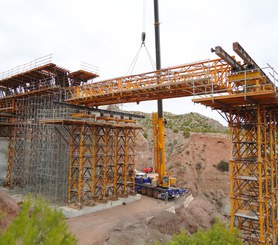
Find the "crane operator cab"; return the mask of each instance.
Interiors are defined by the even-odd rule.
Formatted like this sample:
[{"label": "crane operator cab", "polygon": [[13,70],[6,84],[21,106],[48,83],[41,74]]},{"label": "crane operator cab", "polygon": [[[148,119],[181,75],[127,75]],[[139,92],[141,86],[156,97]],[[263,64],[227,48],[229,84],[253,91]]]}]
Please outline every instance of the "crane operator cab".
[{"label": "crane operator cab", "polygon": [[162,187],[168,187],[173,186],[176,182],[176,178],[173,178],[168,175],[164,175],[166,176],[163,176],[162,181]]}]

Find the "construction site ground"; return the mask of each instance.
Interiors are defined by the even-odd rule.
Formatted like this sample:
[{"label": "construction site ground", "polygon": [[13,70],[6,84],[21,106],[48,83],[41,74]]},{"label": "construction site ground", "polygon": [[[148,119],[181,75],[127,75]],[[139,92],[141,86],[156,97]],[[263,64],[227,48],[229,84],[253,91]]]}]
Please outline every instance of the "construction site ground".
[{"label": "construction site ground", "polygon": [[89,244],[137,244],[152,243],[156,240],[161,241],[166,241],[172,237],[168,234],[164,234],[152,227],[152,222],[158,217],[165,219],[165,223],[167,223],[168,216],[175,215],[173,211],[181,207],[185,201],[186,197],[183,197],[178,200],[171,200],[166,204],[163,200],[159,200],[145,196],[142,196],[141,200],[108,209],[83,216],[68,219],[67,222],[71,231],[75,234],[78,240],[78,244],[82,245]]},{"label": "construction site ground", "polygon": [[175,200],[170,200],[167,204],[161,200],[157,200],[143,195],[141,200],[106,210],[67,220],[70,229],[76,236],[80,245],[95,244],[131,245],[152,244],[156,241],[166,243],[172,236],[181,230],[185,230],[189,233],[194,233],[200,228],[209,228],[218,216],[222,221],[227,222],[226,218],[218,213],[214,206],[209,201],[205,196],[201,195],[194,197],[189,195]]}]

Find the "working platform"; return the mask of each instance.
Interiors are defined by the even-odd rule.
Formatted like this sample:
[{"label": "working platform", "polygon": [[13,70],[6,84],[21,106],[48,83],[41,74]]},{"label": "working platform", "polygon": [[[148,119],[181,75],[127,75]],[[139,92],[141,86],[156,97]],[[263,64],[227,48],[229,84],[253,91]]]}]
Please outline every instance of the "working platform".
[{"label": "working platform", "polygon": [[240,106],[252,105],[257,104],[271,105],[278,104],[278,93],[274,91],[261,91],[257,92],[254,92],[242,93],[226,95],[216,95],[200,98],[195,98],[191,100],[195,103],[199,103],[205,106],[211,107],[211,108],[224,110],[224,111],[229,108],[234,108]]}]

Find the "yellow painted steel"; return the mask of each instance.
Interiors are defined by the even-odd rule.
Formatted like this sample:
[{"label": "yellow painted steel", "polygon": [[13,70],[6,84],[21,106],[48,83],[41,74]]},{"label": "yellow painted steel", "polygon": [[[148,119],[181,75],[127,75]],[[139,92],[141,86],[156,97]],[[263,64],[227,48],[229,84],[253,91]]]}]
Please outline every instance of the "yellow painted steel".
[{"label": "yellow painted steel", "polygon": [[124,189],[123,191],[125,192],[123,194],[126,198],[127,194],[127,172],[128,156],[128,132],[127,128],[124,128],[124,166],[123,170],[124,184]]},{"label": "yellow painted steel", "polygon": [[134,173],[136,168],[136,154],[135,156],[136,150],[136,131],[135,129],[131,129],[133,133],[133,147],[132,145],[133,151],[133,169],[132,173],[133,171],[132,178],[132,186],[133,186],[132,190],[133,194],[136,194],[135,185],[135,177]]},{"label": "yellow painted steel", "polygon": [[102,199],[105,200],[106,200],[106,195],[107,197],[106,193],[107,183],[107,162],[108,146],[108,128],[104,128],[104,153],[103,170],[103,195],[104,195]]},{"label": "yellow painted steel", "polygon": [[81,125],[80,135],[79,150],[79,159],[78,176],[78,204],[81,208],[83,200],[82,199],[82,194],[83,178],[83,162],[84,144],[84,130],[85,126],[83,125]]},{"label": "yellow painted steel", "polygon": [[91,177],[90,184],[91,200],[91,204],[94,204],[95,191],[96,179],[96,166],[97,158],[96,154],[97,142],[97,130],[96,126],[92,126],[92,141],[91,150],[92,154],[91,165]]},{"label": "yellow painted steel", "polygon": [[154,161],[155,169],[155,173],[160,173],[159,155],[158,136],[158,118],[157,113],[152,113],[153,132],[154,144]]},{"label": "yellow painted steel", "polygon": [[95,106],[113,104],[117,101],[117,103],[136,102],[150,100],[154,100],[162,98],[171,98],[219,92],[226,92],[229,88],[227,80],[227,77],[231,70],[227,63],[220,59],[216,59],[214,60],[207,60],[163,69],[156,71],[134,75],[116,78],[111,79],[95,83],[88,84],[71,88],[70,91],[70,98],[66,100],[68,103]]},{"label": "yellow painted steel", "polygon": [[[159,161],[158,163],[160,167],[160,171],[159,174],[160,178],[161,178],[166,175],[166,171],[165,154],[165,148],[164,131],[164,119],[162,118],[158,118],[158,147],[159,151],[158,155],[159,157]],[[159,180],[162,181],[162,179]]]},{"label": "yellow painted steel", "polygon": [[118,157],[118,130],[116,127],[114,130],[114,181],[113,183],[114,187],[114,191],[113,195],[115,200],[117,199],[117,183],[118,173],[117,169]]},{"label": "yellow painted steel", "polygon": [[277,173],[274,161],[274,151],[278,150],[275,140],[276,135],[273,131],[274,125],[278,125],[273,116],[272,108],[264,105],[258,105],[253,107],[230,109],[229,116],[229,121],[230,133],[233,144],[233,158],[230,162],[230,173],[231,229],[236,228],[240,230],[243,241],[249,244],[275,244],[277,237]]},{"label": "yellow painted steel", "polygon": [[158,185],[160,185],[163,187],[168,187],[176,183],[176,179],[171,177],[166,171],[165,149],[165,142],[164,135],[165,137],[164,126],[164,119],[162,118],[158,118],[158,116],[156,112],[152,113],[153,128],[154,146],[154,155],[155,171],[158,175]]},{"label": "yellow painted steel", "polygon": [[259,191],[258,195],[259,209],[259,223],[260,229],[259,227],[260,235],[260,241],[259,239],[260,244],[264,244],[265,241],[264,236],[264,213],[263,206],[264,208],[263,192],[262,187],[263,189],[262,182],[262,165],[263,163],[261,151],[262,151],[262,144],[261,125],[261,110],[260,106],[257,106],[257,142],[258,158],[257,162],[258,166],[258,179]]}]

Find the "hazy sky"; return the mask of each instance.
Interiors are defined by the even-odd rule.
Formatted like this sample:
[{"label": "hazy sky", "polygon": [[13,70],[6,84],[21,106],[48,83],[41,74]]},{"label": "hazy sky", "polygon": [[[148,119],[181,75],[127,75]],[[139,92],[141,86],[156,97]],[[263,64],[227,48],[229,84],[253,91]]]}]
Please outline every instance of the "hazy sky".
[{"label": "hazy sky", "polygon": [[[125,75],[141,43],[141,31],[147,32],[146,45],[154,60],[155,58],[154,45],[153,0],[146,0],[146,17],[143,21],[143,0],[43,0],[0,0],[0,71],[4,71],[50,53],[54,53],[54,63],[72,70],[79,69],[79,61],[85,61],[99,67],[101,72],[100,80]],[[264,67],[268,63],[277,68],[278,63],[277,47],[278,39],[278,0],[235,0],[231,1],[219,0],[194,0],[190,1],[180,0],[160,0],[161,48],[162,67],[172,66],[210,58],[218,58],[210,52],[210,48],[219,45],[232,54],[232,43],[237,40],[260,66]],[[221,118],[217,113],[200,106],[193,105],[188,98],[164,100],[164,110],[179,114],[194,111],[217,119]],[[133,73],[146,72],[153,69],[146,55],[146,51],[142,50]],[[151,112],[156,110],[156,101],[122,106],[123,109],[140,110]]]}]

